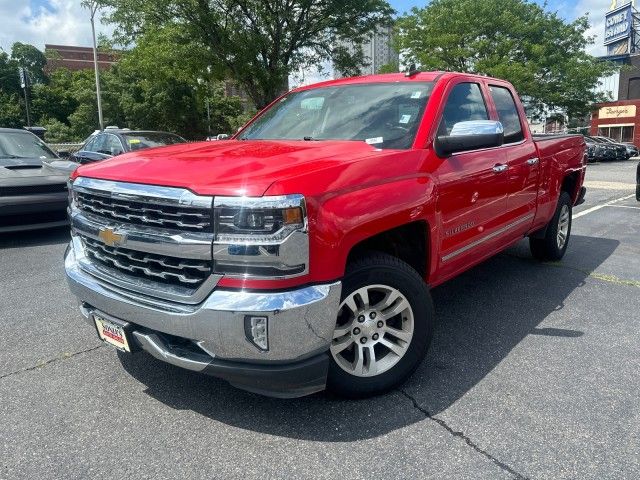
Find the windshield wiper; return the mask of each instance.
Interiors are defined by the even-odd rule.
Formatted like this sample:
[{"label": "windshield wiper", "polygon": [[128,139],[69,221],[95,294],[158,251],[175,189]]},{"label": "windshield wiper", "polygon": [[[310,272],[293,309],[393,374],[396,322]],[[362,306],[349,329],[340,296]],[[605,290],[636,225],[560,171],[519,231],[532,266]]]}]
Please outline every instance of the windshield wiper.
[{"label": "windshield wiper", "polygon": [[315,138],[311,136],[304,136],[303,139],[305,141],[320,141],[320,139]]}]

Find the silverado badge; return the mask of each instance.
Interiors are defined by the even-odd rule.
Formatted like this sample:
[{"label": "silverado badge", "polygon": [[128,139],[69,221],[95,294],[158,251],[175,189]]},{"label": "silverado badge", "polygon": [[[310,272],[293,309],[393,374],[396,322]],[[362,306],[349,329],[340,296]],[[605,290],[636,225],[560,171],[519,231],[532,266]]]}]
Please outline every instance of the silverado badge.
[{"label": "silverado badge", "polygon": [[115,247],[120,246],[125,243],[126,239],[126,235],[116,233],[112,228],[104,228],[99,231],[98,237],[102,240],[104,244],[111,247]]}]

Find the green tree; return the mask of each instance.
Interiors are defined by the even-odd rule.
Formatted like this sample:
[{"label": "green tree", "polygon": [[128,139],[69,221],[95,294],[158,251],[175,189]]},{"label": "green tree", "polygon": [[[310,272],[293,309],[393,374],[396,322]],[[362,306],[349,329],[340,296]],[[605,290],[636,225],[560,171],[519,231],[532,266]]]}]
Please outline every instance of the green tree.
[{"label": "green tree", "polygon": [[66,123],[69,117],[75,110],[79,104],[78,100],[74,97],[73,85],[74,73],[64,68],[53,71],[50,75],[47,84],[38,84],[33,87],[31,91],[31,110],[34,117],[39,123],[43,123],[40,118],[53,119]]},{"label": "green tree", "polygon": [[118,40],[126,42],[137,41],[140,36],[151,28],[172,25],[181,29],[187,42],[219,76],[229,75],[240,83],[258,108],[264,107],[286,88],[290,72],[337,57],[338,66],[351,63],[354,57],[345,52],[343,40],[353,44],[360,43],[375,26],[388,21],[392,11],[386,0],[281,0],[259,1],[233,0],[198,1],[190,0],[100,0],[101,5],[109,8],[107,18],[117,26]]},{"label": "green tree", "polygon": [[244,110],[240,98],[225,96],[223,83],[215,80],[215,75],[208,67],[206,60],[184,35],[184,31],[173,24],[159,28],[151,28],[138,38],[135,48],[125,53],[122,59],[112,70],[114,81],[113,89],[119,92],[119,102],[127,127],[173,131],[189,138],[204,138],[208,130],[206,105],[209,104],[211,116],[211,129],[212,133],[229,132],[238,127],[238,119]]},{"label": "green tree", "polygon": [[[75,140],[81,140],[98,128],[98,119],[94,72],[90,69],[72,72],[69,90],[72,99],[78,107],[68,116],[68,122]],[[125,118],[120,105],[121,98],[120,83],[113,71],[103,71],[101,77],[103,114],[105,125],[117,125],[121,127],[125,126]]]},{"label": "green tree", "polygon": [[21,106],[17,94],[9,94],[0,90],[0,127],[9,128],[21,128],[25,123]]},{"label": "green tree", "polygon": [[45,140],[49,143],[66,143],[74,140],[71,128],[66,124],[56,119],[44,117],[40,119],[39,124],[47,129],[45,136]]},{"label": "green tree", "polygon": [[8,54],[0,50],[0,91],[1,91],[7,94],[15,94],[19,95],[21,92],[18,71],[18,66],[16,62],[10,58]]},{"label": "green tree", "polygon": [[555,14],[545,11],[541,6],[526,0],[435,0],[422,10],[415,8],[397,21],[397,42],[407,62],[419,63],[424,70],[448,70],[484,74],[509,80],[529,104],[531,110],[539,112],[544,106],[563,109],[571,116],[587,113],[592,104],[604,100],[603,96],[594,91],[600,78],[615,71],[611,65],[597,60],[585,52],[585,48],[593,43],[593,39],[585,36],[590,24],[585,16],[568,23]]},{"label": "green tree", "polygon": [[44,70],[47,60],[43,52],[32,45],[19,42],[13,43],[11,57],[18,65],[27,69],[29,73],[30,79],[32,84],[38,83],[42,83],[46,81],[46,75]]},{"label": "green tree", "polygon": [[377,73],[381,74],[390,73],[395,73],[399,72],[399,64],[397,63],[389,63],[380,66]]}]

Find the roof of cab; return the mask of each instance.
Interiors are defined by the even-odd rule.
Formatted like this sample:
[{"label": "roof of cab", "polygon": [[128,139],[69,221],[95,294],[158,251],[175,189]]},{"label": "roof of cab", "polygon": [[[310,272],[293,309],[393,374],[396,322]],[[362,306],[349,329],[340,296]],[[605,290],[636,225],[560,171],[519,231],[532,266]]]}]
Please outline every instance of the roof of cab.
[{"label": "roof of cab", "polygon": [[374,83],[414,82],[431,82],[443,79],[447,80],[453,77],[460,76],[504,82],[503,80],[475,74],[455,72],[433,71],[429,72],[419,72],[409,76],[404,73],[396,73],[369,75],[336,79],[303,86],[294,89],[291,91],[297,91],[315,88],[357,84]]},{"label": "roof of cab", "polygon": [[432,82],[443,78],[447,79],[461,75],[468,77],[474,77],[485,80],[489,79],[502,82],[505,80],[495,79],[482,75],[476,75],[471,73],[449,72],[420,72],[410,76],[403,73],[387,73],[376,75],[365,75],[358,77],[341,78],[334,80],[328,80],[321,82],[296,88],[293,90],[306,90],[311,88],[326,87],[331,87],[341,85],[351,85],[365,83],[383,83],[406,82]]}]

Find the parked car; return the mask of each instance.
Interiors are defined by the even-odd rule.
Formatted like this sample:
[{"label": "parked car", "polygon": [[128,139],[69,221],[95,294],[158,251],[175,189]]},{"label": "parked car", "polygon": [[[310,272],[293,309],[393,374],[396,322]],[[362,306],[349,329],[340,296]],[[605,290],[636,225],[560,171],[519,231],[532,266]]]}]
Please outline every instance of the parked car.
[{"label": "parked car", "polygon": [[630,159],[631,158],[636,157],[639,155],[640,151],[633,143],[629,142],[623,142],[623,144],[627,149],[627,153]]},{"label": "parked car", "polygon": [[594,136],[593,138],[597,139],[603,142],[613,146],[615,149],[616,155],[615,160],[628,160],[631,156],[628,150],[627,145],[616,141],[610,138],[602,136]]},{"label": "parked car", "polygon": [[72,155],[71,159],[82,164],[91,163],[113,157],[121,154],[148,148],[170,145],[187,142],[183,138],[173,133],[154,131],[135,131],[127,129],[120,129],[116,127],[107,127],[105,130],[96,132],[89,137],[81,148]]},{"label": "parked car", "polygon": [[77,164],[59,159],[53,151],[37,136],[25,130],[0,128],[0,232],[6,232],[54,227],[68,224],[66,209],[68,201],[67,183],[71,172],[76,168]]},{"label": "parked car", "polygon": [[602,139],[598,137],[585,136],[585,142],[589,141],[594,143],[600,145],[601,149],[601,156],[599,160],[607,161],[622,160],[623,158],[622,150],[609,142]]},{"label": "parked car", "polygon": [[71,203],[72,239],[64,261],[70,288],[80,301],[82,314],[104,341],[125,352],[143,350],[165,362],[223,378],[235,386],[266,395],[293,397],[328,389],[351,398],[387,392],[408,378],[423,359],[434,332],[435,316],[429,290],[527,237],[534,258],[559,261],[569,246],[573,206],[584,200],[585,144],[582,134],[532,138],[521,102],[510,83],[484,76],[439,72],[344,78],[287,92],[229,140],[167,147],[133,153],[123,158],[80,167],[73,177]]},{"label": "parked car", "polygon": [[602,144],[601,142],[597,141],[590,137],[585,136],[585,142],[587,150],[587,159],[589,163],[601,161],[607,159],[609,151],[613,152],[614,150],[611,148]]}]

